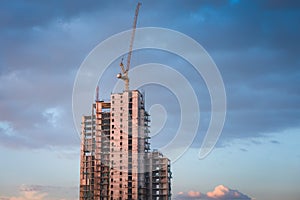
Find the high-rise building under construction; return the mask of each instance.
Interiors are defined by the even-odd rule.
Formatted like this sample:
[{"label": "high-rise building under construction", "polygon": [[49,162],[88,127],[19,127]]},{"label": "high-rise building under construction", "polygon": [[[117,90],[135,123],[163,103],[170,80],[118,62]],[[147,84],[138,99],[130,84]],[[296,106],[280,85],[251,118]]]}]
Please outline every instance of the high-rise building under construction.
[{"label": "high-rise building under construction", "polygon": [[96,100],[92,106],[92,110],[91,114],[82,118],[80,176],[80,200],[98,200],[149,199],[171,199],[171,177],[170,160],[156,150],[150,152],[149,123],[149,114],[145,111],[144,96],[137,90],[126,90],[122,93],[111,94],[110,102]]},{"label": "high-rise building under construction", "polygon": [[138,3],[135,12],[134,20],[127,59],[126,66],[124,66],[122,61],[120,65],[122,72],[116,76],[125,82],[125,89],[123,93],[119,93],[111,94],[110,102],[99,101],[98,94],[95,103],[93,103],[90,115],[82,117],[81,144],[80,177],[80,200],[131,200],[158,199],[160,200],[171,199],[171,177],[170,160],[157,151],[150,152],[149,131],[149,114],[145,111],[144,96],[137,90],[129,90],[129,79],[128,74],[129,70],[136,27],[138,14],[141,3]]}]

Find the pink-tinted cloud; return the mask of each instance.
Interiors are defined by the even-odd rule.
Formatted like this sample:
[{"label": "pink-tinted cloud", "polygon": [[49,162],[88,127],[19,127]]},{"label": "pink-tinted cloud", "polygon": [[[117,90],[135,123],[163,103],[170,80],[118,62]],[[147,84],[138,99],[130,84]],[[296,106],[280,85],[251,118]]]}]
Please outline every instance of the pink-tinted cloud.
[{"label": "pink-tinted cloud", "polygon": [[220,200],[238,199],[241,200],[251,200],[251,198],[246,195],[242,193],[237,190],[234,190],[227,187],[223,185],[220,185],[216,187],[215,188],[212,192],[208,192],[206,195],[208,198]]},{"label": "pink-tinted cloud", "polygon": [[201,193],[196,191],[191,190],[191,191],[188,192],[188,196],[191,197],[200,197],[201,195]]},{"label": "pink-tinted cloud", "polygon": [[229,188],[226,187],[222,185],[218,185],[220,186],[215,187],[214,191],[210,192],[207,193],[207,196],[211,198],[221,198],[226,195],[230,191]]},{"label": "pink-tinted cloud", "polygon": [[19,194],[15,195],[7,196],[1,196],[0,194],[0,200],[76,200],[79,198],[72,195],[66,195],[69,193],[77,193],[77,187],[75,191],[74,188],[61,187],[55,186],[32,185],[21,185],[19,188]]},{"label": "pink-tinted cloud", "polygon": [[48,194],[49,193],[40,191],[40,189],[36,187],[25,185],[21,185],[19,189],[19,195],[7,197],[4,197],[0,196],[0,200],[45,200],[46,196],[48,196]]},{"label": "pink-tinted cloud", "polygon": [[186,193],[182,192],[179,192],[175,197],[175,199],[180,200],[185,200],[189,199],[198,200],[251,200],[251,198],[244,194],[236,190],[231,189],[223,185],[218,185],[220,186],[215,187],[213,191],[208,192],[205,194],[202,193],[198,191],[194,191],[192,190]]},{"label": "pink-tinted cloud", "polygon": [[45,198],[48,194],[46,193],[44,193],[36,191],[22,191],[19,196],[5,197],[0,197],[1,200],[3,199],[4,200],[44,200]]}]

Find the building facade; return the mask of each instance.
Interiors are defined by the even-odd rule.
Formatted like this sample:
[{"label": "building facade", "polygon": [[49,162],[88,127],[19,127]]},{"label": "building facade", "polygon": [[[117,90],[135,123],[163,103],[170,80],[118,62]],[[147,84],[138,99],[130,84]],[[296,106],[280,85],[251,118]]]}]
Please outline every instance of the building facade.
[{"label": "building facade", "polygon": [[111,94],[110,102],[96,101],[92,106],[91,115],[82,117],[81,148],[80,173],[80,200],[98,200],[149,199],[171,199],[171,175],[170,160],[157,151],[150,152],[149,121],[149,114],[145,111],[144,98],[142,94],[137,90],[120,93]]}]

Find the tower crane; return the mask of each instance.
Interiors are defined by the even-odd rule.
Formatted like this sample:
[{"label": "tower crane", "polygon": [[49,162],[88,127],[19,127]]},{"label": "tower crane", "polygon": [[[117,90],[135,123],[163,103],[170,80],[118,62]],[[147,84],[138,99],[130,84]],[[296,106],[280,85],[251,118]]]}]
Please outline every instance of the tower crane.
[{"label": "tower crane", "polygon": [[122,72],[117,74],[117,78],[122,79],[124,81],[125,85],[125,91],[129,91],[129,80],[128,73],[130,66],[131,59],[133,46],[134,39],[135,35],[137,21],[140,5],[141,7],[141,3],[139,2],[136,7],[134,19],[133,25],[130,42],[129,51],[127,56],[126,69],[124,66],[123,61],[123,57],[120,64],[121,70]]}]

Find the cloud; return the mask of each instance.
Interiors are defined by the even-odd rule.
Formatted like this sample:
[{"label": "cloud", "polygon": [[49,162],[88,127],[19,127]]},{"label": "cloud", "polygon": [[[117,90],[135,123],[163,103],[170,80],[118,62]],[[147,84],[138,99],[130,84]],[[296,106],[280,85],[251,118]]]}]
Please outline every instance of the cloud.
[{"label": "cloud", "polygon": [[47,193],[41,193],[34,191],[24,191],[22,195],[18,197],[12,197],[8,199],[10,200],[44,200],[47,195]]},{"label": "cloud", "polygon": [[233,199],[240,200],[251,200],[251,198],[246,195],[242,193],[237,190],[234,190],[222,185],[218,185],[220,186],[215,187],[213,191],[209,192],[205,193],[207,194],[203,194],[200,192],[194,191],[192,190],[186,193],[182,192],[179,192],[175,198],[175,199],[180,200],[188,199],[203,200],[235,200]]},{"label": "cloud", "polygon": [[[50,78],[44,74],[28,68],[28,69],[12,71],[6,74],[0,74],[0,81],[4,81],[8,85],[0,84],[1,97],[0,95],[0,108],[1,112],[0,119],[1,122],[0,127],[0,145],[10,148],[40,148],[52,146],[77,146],[79,138],[74,129],[70,101],[71,91],[67,89],[71,87],[70,79],[61,75],[54,75]],[[61,85],[62,80],[65,80],[65,84]]]},{"label": "cloud", "polygon": [[209,192],[208,191],[207,196],[211,198],[215,198],[215,199],[224,197],[226,193],[227,194],[229,191],[230,190],[226,187],[222,185],[217,186],[214,190],[215,191]]},{"label": "cloud", "polygon": [[9,136],[14,135],[14,131],[12,126],[11,123],[10,123],[6,121],[0,121],[0,134],[6,135]]},{"label": "cloud", "polygon": [[[4,126],[0,127],[0,145],[12,148],[41,148],[51,146],[78,145],[78,139],[73,126],[71,102],[72,87],[78,68],[88,52],[100,42],[112,35],[131,27],[135,3],[131,1],[118,2],[114,1],[74,1],[71,6],[67,1],[53,1],[45,2],[21,0],[17,1],[4,1],[0,9],[0,53],[0,82],[5,84],[0,84],[0,121],[7,123],[5,135],[3,134]],[[294,24],[300,24],[299,2],[291,1],[272,1],[268,0],[234,1],[203,0],[205,1],[192,1],[188,4],[178,1],[159,1],[143,2],[138,21],[138,27],[149,26],[165,27],[180,31],[192,37],[206,48],[218,66],[224,79],[228,100],[228,108],[226,124],[221,139],[226,142],[236,138],[252,138],[259,137],[263,134],[299,127],[299,105],[300,97],[299,86],[300,82],[299,55],[300,48],[297,44],[300,28]],[[198,141],[200,141],[210,120],[210,97],[205,88],[200,76],[196,76],[186,63],[173,56],[155,52],[147,51],[145,55],[139,54],[140,62],[156,62],[169,65],[177,69],[188,78],[196,90],[201,110],[201,122]],[[180,119],[180,111],[175,108],[176,102],[159,98],[168,106],[168,113],[171,119],[167,120],[163,138],[158,138],[157,142],[171,140],[175,131],[173,124],[180,124],[174,119]],[[112,83],[118,69],[114,67],[107,79]],[[164,91],[151,95],[147,89],[147,97],[162,95]],[[65,119],[64,128],[60,127],[60,119]],[[137,62],[134,56],[133,63]],[[59,112],[52,110],[58,108]]]},{"label": "cloud", "polygon": [[189,191],[188,194],[189,197],[200,197],[201,195],[201,193],[199,192],[193,191]]},{"label": "cloud", "polygon": [[43,115],[52,126],[55,127],[57,126],[58,120],[62,119],[61,118],[61,109],[57,108],[47,108],[43,113]]},{"label": "cloud", "polygon": [[36,185],[26,185],[24,184],[19,187],[19,195],[11,196],[8,197],[0,196],[0,200],[73,200],[78,199],[77,195],[74,195],[74,193],[77,194],[77,187],[62,187],[56,186]]},{"label": "cloud", "polygon": [[215,199],[225,200],[230,199],[245,199],[249,200],[252,198],[250,198],[246,195],[245,195],[240,192],[239,191],[230,189],[222,185],[218,185],[220,186],[215,187],[214,191],[210,192],[209,192],[206,194],[208,198]]},{"label": "cloud", "polygon": [[[6,1],[1,8],[0,23],[1,26],[8,26],[14,28],[25,28],[35,26],[41,26],[47,24],[53,20],[57,20],[59,19],[63,21],[72,19],[72,18],[84,13],[102,10],[106,8],[107,4],[103,2],[92,0],[88,0],[84,3],[77,0],[73,1],[71,7],[67,0],[63,0],[59,1],[56,0],[48,2],[43,2],[34,1],[28,2],[21,0],[19,0],[14,2]],[[26,16],[30,13],[31,17],[26,19]],[[20,6],[22,9],[20,10]]]},{"label": "cloud", "polygon": [[45,200],[45,199],[48,194],[49,193],[43,192],[41,192],[38,188],[31,186],[24,185],[20,186],[20,194],[19,196],[5,197],[1,197],[0,195],[0,200]]},{"label": "cloud", "polygon": [[271,140],[270,142],[273,144],[280,144],[280,142],[276,140]]}]

